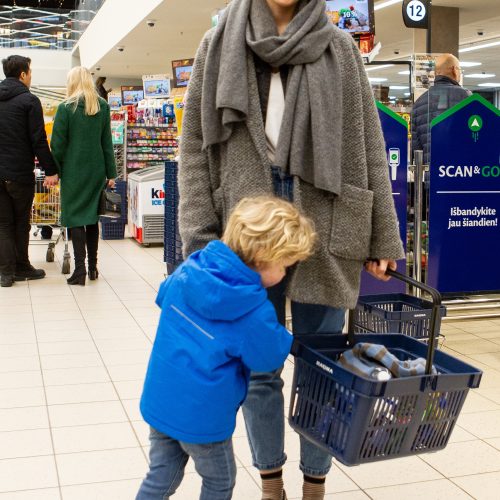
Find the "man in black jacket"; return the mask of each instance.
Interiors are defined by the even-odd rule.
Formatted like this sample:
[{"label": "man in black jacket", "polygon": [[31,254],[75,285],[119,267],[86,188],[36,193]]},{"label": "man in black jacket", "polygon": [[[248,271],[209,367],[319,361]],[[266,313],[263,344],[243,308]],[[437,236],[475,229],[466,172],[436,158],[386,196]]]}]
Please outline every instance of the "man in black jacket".
[{"label": "man in black jacket", "polygon": [[443,54],[436,59],[436,76],[434,84],[429,90],[417,99],[413,107],[411,132],[412,134],[412,151],[419,150],[423,150],[424,154],[424,163],[428,164],[430,160],[430,124],[433,119],[471,95],[471,92],[463,88],[459,82],[461,78],[461,70],[459,60],[451,54]]},{"label": "man in black jacket", "polygon": [[9,287],[16,281],[31,279],[41,279],[46,275],[43,269],[36,269],[31,265],[28,253],[31,209],[34,196],[34,161],[36,156],[46,175],[45,186],[52,186],[58,183],[57,167],[50,152],[45,131],[42,106],[39,99],[29,91],[31,80],[30,58],[15,55],[2,60],[5,79],[0,84],[0,286]]}]

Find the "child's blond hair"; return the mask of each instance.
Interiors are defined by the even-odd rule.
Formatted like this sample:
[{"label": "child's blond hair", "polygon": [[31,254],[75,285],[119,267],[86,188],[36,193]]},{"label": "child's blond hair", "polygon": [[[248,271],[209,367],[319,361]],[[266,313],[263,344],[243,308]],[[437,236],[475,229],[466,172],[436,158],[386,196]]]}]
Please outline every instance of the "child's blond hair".
[{"label": "child's blond hair", "polygon": [[234,208],[227,223],[222,239],[246,264],[252,267],[258,264],[281,262],[286,260],[294,262],[304,260],[313,253],[313,248],[316,238],[312,221],[300,213],[298,209],[290,203],[280,198],[269,196],[260,196],[252,198],[244,198]]}]

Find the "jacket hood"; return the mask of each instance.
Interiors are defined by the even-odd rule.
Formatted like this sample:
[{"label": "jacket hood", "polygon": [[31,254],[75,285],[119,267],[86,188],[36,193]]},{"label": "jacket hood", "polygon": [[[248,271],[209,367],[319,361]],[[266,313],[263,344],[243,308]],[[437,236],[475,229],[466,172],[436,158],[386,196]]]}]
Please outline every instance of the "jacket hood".
[{"label": "jacket hood", "polygon": [[16,78],[10,77],[3,80],[0,84],[0,101],[5,101],[24,93],[28,93],[30,89]]},{"label": "jacket hood", "polygon": [[[185,263],[178,269],[179,279],[182,284],[181,291],[185,302],[201,316],[211,320],[217,320],[232,321],[246,314],[260,305],[267,300],[267,293],[262,285],[260,275],[251,269],[226,245],[220,241],[212,241],[203,250],[193,253]],[[162,307],[163,297],[165,288],[168,284],[168,279],[161,288],[156,302]]]}]

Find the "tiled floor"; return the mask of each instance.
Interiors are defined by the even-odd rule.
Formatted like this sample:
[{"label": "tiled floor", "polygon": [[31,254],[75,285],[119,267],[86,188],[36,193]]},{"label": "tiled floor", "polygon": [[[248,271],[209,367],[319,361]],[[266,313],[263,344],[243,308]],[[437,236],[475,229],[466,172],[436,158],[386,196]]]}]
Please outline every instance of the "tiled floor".
[{"label": "tiled floor", "polygon": [[[162,248],[142,248],[132,240],[101,242],[99,280],[84,287],[69,287],[60,273],[60,262],[45,264],[45,246],[31,246],[32,263],[47,269],[47,278],[37,282],[17,283],[10,289],[0,289],[0,500],[132,500],[147,468],[148,427],[141,420],[138,404],[146,364],[159,312],[154,304],[155,292],[163,275]],[[485,370],[481,388],[470,394],[448,447],[442,452],[349,468],[336,462],[327,480],[327,499],[459,499],[463,498],[500,499],[500,319],[447,323],[443,326],[447,351]],[[239,468],[234,498],[240,500],[258,500],[260,496],[258,475],[252,466],[243,423],[240,417],[234,439]],[[297,435],[290,430],[285,437],[289,461],[285,468],[285,482],[290,500],[300,498],[301,480],[298,467],[299,451]],[[198,497],[200,481],[190,463],[185,479],[174,499],[192,500]],[[288,394],[294,365],[288,361],[284,373]],[[60,260],[62,248],[60,244],[56,255]]]}]

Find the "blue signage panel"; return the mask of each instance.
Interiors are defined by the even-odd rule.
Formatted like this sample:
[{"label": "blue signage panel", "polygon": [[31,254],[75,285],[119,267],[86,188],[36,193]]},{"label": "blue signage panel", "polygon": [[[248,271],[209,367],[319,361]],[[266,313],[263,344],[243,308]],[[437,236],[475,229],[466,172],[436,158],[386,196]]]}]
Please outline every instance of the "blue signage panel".
[{"label": "blue signage panel", "polygon": [[[408,157],[408,124],[403,118],[381,103],[377,102],[378,109],[385,141],[389,171],[396,210],[399,222],[401,239],[406,244],[407,193]],[[401,293],[405,292],[405,285],[398,280],[392,279],[388,282],[383,282],[374,278],[364,270],[362,275],[360,295],[370,294]],[[398,260],[398,271],[406,273],[406,260]]]},{"label": "blue signage panel", "polygon": [[494,291],[500,290],[500,138],[500,111],[478,95],[472,95],[431,122],[431,155],[430,180],[428,284],[445,293],[458,293]]}]

